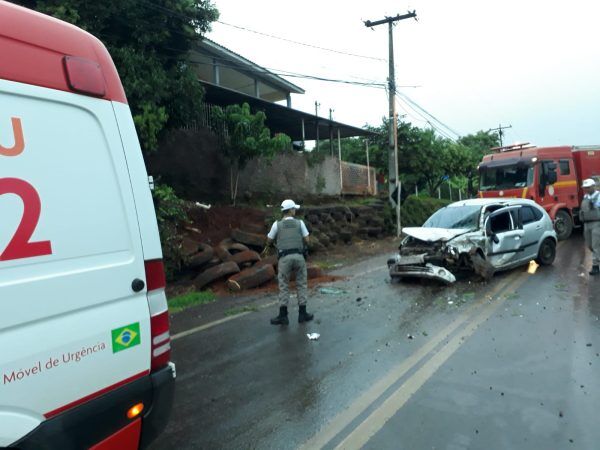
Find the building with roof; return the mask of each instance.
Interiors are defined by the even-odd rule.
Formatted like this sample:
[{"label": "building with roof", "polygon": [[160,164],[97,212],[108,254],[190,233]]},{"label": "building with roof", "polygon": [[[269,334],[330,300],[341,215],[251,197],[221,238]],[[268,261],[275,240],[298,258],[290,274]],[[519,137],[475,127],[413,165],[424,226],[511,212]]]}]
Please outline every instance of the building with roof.
[{"label": "building with roof", "polygon": [[329,139],[372,135],[369,131],[301,111],[292,108],[292,94],[305,94],[303,89],[265,68],[207,38],[194,45],[189,57],[189,63],[194,65],[198,77],[205,89],[205,102],[211,105],[224,106],[236,104],[248,103],[253,111],[262,110],[267,115],[266,125],[275,133],[285,133],[294,141]]}]

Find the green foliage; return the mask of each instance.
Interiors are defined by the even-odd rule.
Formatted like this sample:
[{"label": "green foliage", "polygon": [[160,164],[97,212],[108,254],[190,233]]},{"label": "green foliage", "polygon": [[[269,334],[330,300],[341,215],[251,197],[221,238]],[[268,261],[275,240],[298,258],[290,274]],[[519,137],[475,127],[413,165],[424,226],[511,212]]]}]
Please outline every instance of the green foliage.
[{"label": "green foliage", "polygon": [[211,303],[217,300],[216,294],[209,290],[204,291],[196,292],[190,292],[173,298],[168,300],[169,313],[175,313],[188,308],[194,306]]},{"label": "green foliage", "polygon": [[200,118],[203,89],[197,79],[192,66],[186,63],[186,57],[193,44],[201,39],[201,35],[209,31],[210,23],[218,19],[218,11],[210,0],[104,0],[100,1],[78,0],[15,0],[19,4],[69,22],[82,28],[101,39],[111,54],[121,77],[144,152],[156,151],[161,132],[166,129],[177,127]]},{"label": "green foliage", "polygon": [[230,105],[223,109],[219,107],[215,107],[215,118],[226,125],[227,135],[223,149],[224,156],[232,163],[237,165],[241,169],[253,158],[260,157],[271,159],[277,152],[291,147],[291,140],[286,134],[278,134],[272,137],[270,131],[265,125],[266,116],[264,112],[259,111],[253,115],[248,104]]},{"label": "green foliage", "polygon": [[156,184],[153,192],[153,196],[157,218],[163,253],[163,259],[168,280],[172,280],[177,272],[182,268],[184,257],[182,250],[182,240],[180,230],[181,225],[190,221],[184,208],[184,202],[177,197],[173,189],[166,185],[160,184]]},{"label": "green foliage", "polygon": [[270,131],[265,125],[266,115],[262,111],[252,114],[249,104],[245,103],[241,105],[230,105],[223,109],[219,107],[215,107],[215,116],[218,123],[225,124],[226,134],[222,147],[223,154],[230,164],[231,174],[231,198],[234,205],[237,195],[237,184],[240,170],[253,158],[261,157],[269,160],[273,158],[277,152],[291,148],[291,140],[286,134],[278,134],[272,137]]},{"label": "green foliage", "polygon": [[[455,142],[439,137],[432,129],[422,129],[405,122],[399,122],[398,127],[398,145],[399,153],[398,158],[400,178],[403,184],[403,201],[407,197],[409,192],[413,192],[416,185],[420,191],[427,189],[430,194],[434,196],[445,176],[451,177],[453,186],[464,186],[473,196],[474,192],[473,185],[477,179],[477,166],[484,154],[488,153],[490,148],[498,145],[498,136],[481,131],[473,135],[464,136]],[[378,136],[371,139],[372,144],[369,150],[374,149],[371,164],[387,174],[388,122],[384,117],[382,124],[378,127],[366,127]],[[353,158],[352,162],[364,163],[361,153],[356,149],[353,157],[352,150],[348,150],[349,157]]]},{"label": "green foliage", "polygon": [[402,207],[401,211],[402,227],[420,227],[434,212],[450,203],[450,201],[433,198],[426,196],[418,196],[410,195],[405,201]]}]

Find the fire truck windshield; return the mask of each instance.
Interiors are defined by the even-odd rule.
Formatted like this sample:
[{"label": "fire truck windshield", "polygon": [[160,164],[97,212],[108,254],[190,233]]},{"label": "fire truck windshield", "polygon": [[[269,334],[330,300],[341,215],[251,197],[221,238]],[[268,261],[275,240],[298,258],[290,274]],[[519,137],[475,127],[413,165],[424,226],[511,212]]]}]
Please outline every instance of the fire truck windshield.
[{"label": "fire truck windshield", "polygon": [[532,166],[514,165],[506,166],[488,168],[484,168],[480,174],[480,191],[491,191],[503,189],[522,188],[532,185],[534,177],[534,170]]}]

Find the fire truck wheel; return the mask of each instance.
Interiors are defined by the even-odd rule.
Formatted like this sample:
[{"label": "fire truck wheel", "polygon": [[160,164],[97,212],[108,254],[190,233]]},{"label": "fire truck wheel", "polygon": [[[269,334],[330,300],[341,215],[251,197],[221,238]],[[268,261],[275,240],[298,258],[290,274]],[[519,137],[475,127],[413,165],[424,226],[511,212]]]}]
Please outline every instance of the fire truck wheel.
[{"label": "fire truck wheel", "polygon": [[547,238],[542,243],[539,250],[538,257],[536,258],[536,262],[541,265],[551,265],[554,261],[556,254],[556,244],[553,239]]},{"label": "fire truck wheel", "polygon": [[573,229],[573,223],[570,215],[566,211],[562,210],[557,212],[554,225],[557,236],[559,240],[564,240],[570,237]]}]

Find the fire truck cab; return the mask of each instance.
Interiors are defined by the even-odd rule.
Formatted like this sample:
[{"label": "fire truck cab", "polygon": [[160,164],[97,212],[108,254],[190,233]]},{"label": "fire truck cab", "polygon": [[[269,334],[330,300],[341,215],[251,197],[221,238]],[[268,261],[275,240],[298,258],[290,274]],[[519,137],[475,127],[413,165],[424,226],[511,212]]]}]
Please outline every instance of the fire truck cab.
[{"label": "fire truck cab", "polygon": [[573,228],[579,226],[578,212],[583,195],[580,185],[583,179],[590,178],[600,179],[600,146],[574,146],[536,147],[526,143],[491,149],[493,153],[485,156],[478,167],[480,175],[479,198],[499,197],[504,198],[526,198],[534,201],[544,207],[553,221],[559,239],[566,239],[571,235]]}]

